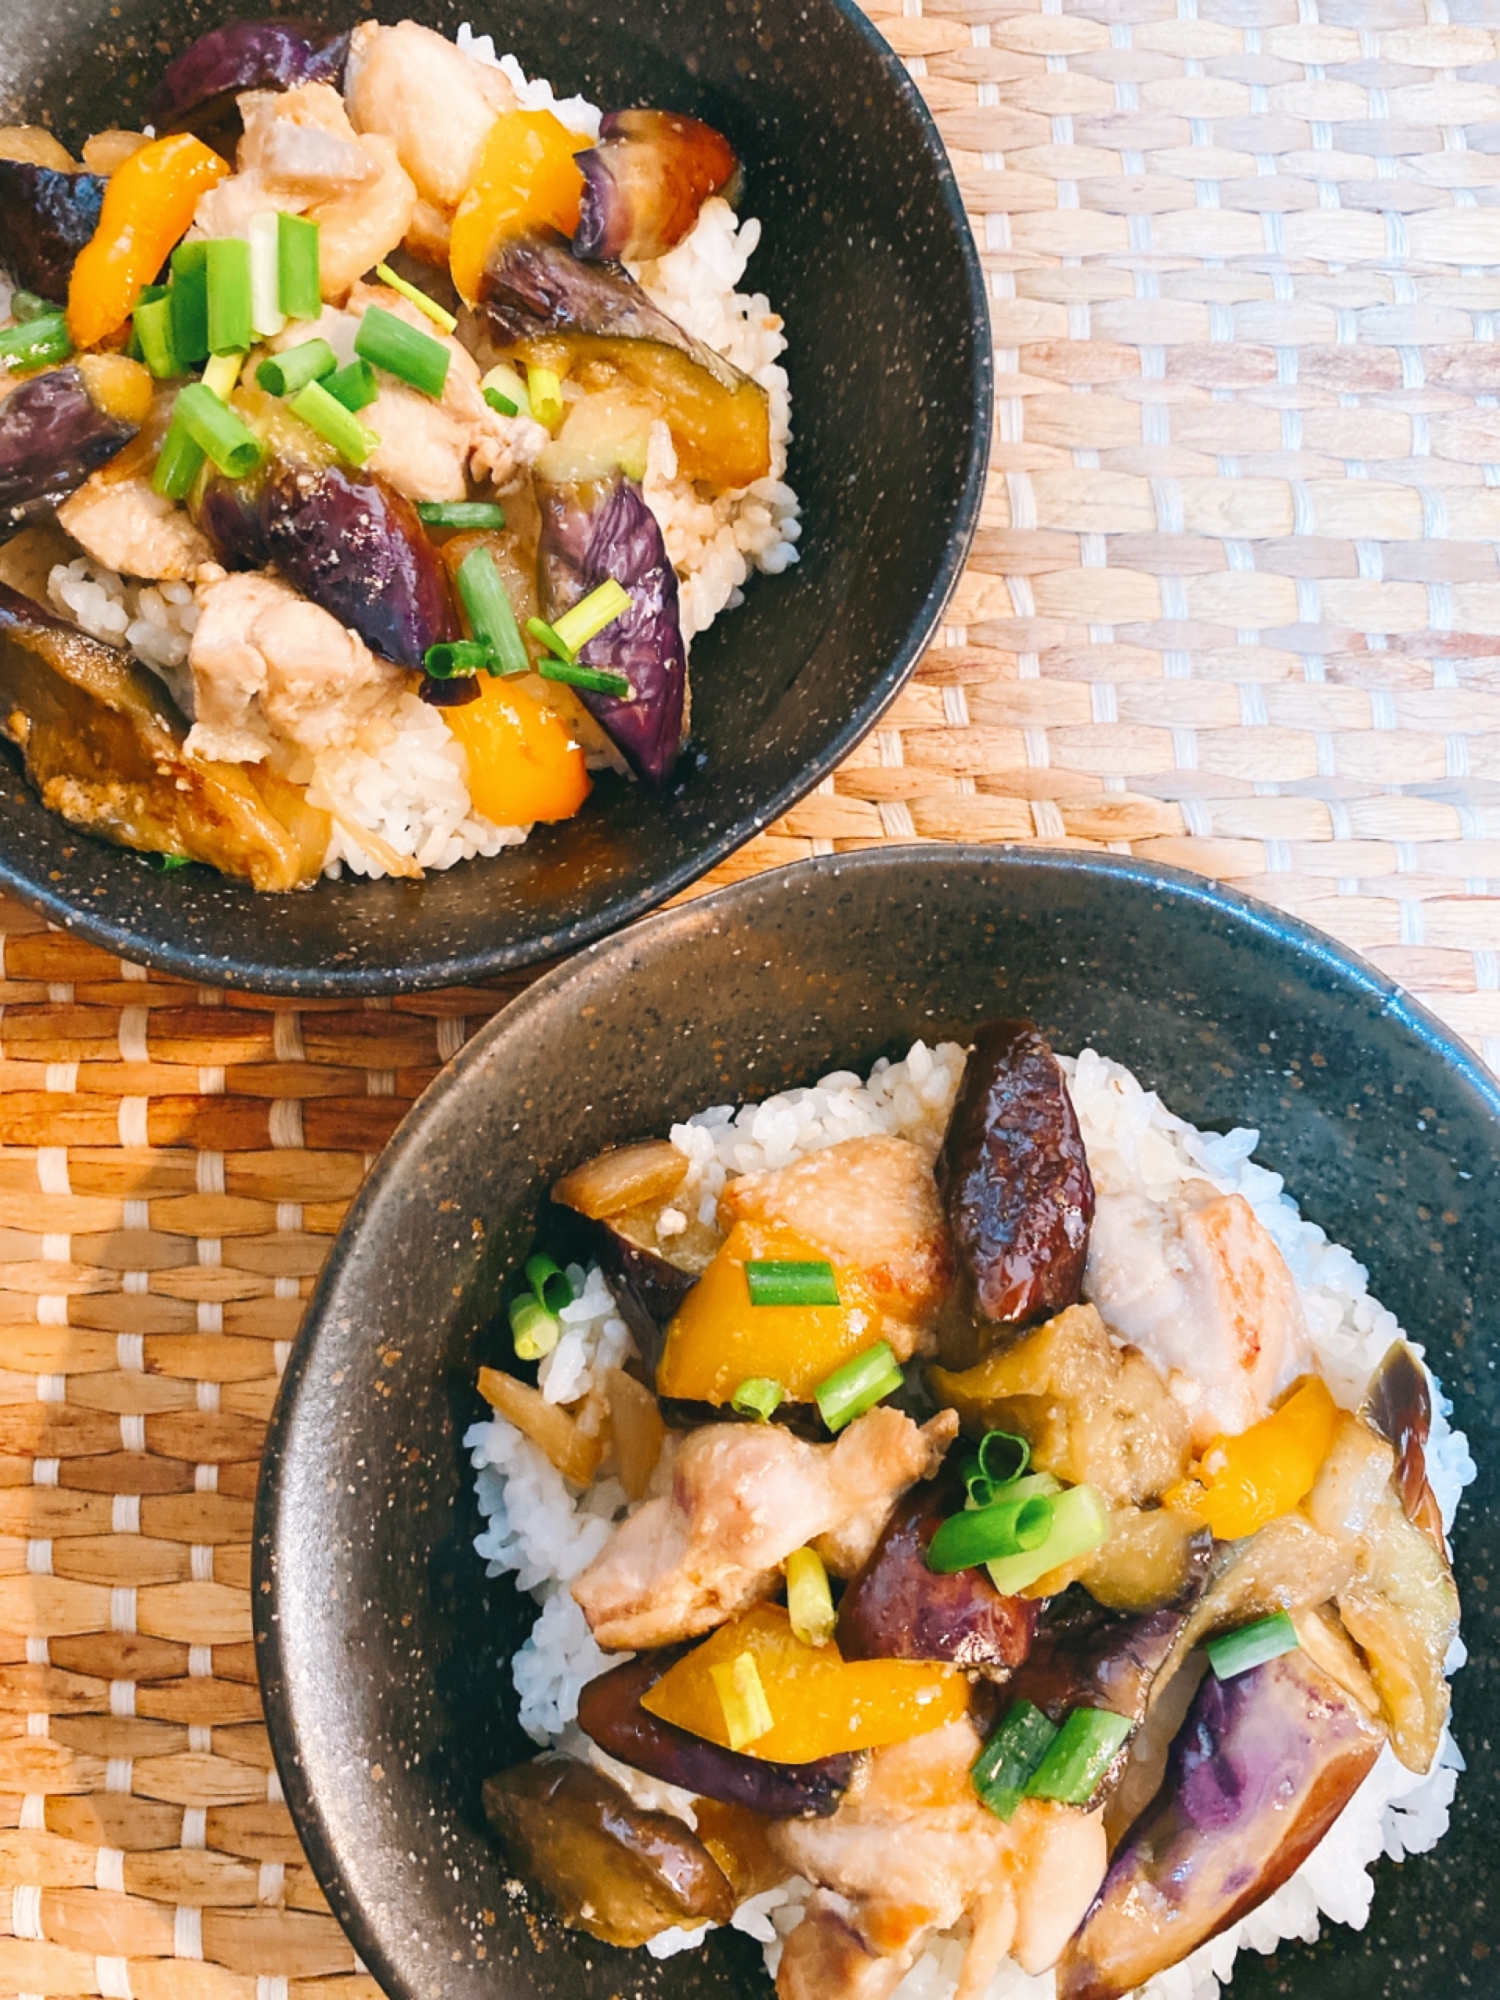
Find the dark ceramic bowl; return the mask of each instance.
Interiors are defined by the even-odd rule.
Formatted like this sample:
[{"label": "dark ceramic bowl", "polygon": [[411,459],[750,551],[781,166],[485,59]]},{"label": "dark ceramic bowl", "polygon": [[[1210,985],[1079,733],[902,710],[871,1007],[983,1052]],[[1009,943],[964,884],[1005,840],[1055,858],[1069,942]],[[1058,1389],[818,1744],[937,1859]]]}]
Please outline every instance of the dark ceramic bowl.
[{"label": "dark ceramic bowl", "polygon": [[[911,671],[958,576],[977,519],[992,420],[991,362],[984,280],[941,140],[906,73],[851,0],[511,0],[499,16],[477,15],[469,0],[402,0],[383,14],[420,19],[450,34],[471,15],[534,72],[607,105],[657,103],[699,114],[727,132],[747,163],[747,205],[765,227],[746,281],[768,295],[787,322],[795,433],[789,476],[804,502],[802,561],[780,578],[754,578],[742,609],[722,618],[693,650],[693,753],[666,799],[607,776],[575,820],[537,829],[524,847],[414,882],[323,882],[312,893],[266,898],[197,866],[161,877],[140,858],[78,834],[42,809],[11,766],[0,766],[0,886],[109,949],[196,980],[307,994],[392,992],[468,981],[541,959],[606,934],[689,884],[811,790],[869,728]],[[192,0],[0,0],[0,122],[45,118],[67,139],[135,121],[166,58],[224,11]],[[294,9],[343,26],[360,17],[351,0]]]},{"label": "dark ceramic bowl", "polygon": [[535,1613],[507,1581],[488,1582],[470,1544],[480,1526],[461,1436],[483,1412],[474,1373],[508,1346],[493,1318],[500,1286],[529,1243],[539,1202],[557,1172],[609,1144],[653,1134],[705,1104],[766,1094],[943,1036],[961,1037],[994,1013],[1031,1013],[1064,1050],[1088,1043],[1132,1066],[1177,1112],[1206,1127],[1259,1126],[1261,1159],[1283,1172],[1305,1211],[1369,1265],[1375,1291],[1429,1349],[1482,1466],[1457,1520],[1456,1555],[1471,1662],[1456,1680],[1455,1733],[1469,1760],[1448,1838],[1433,1855],[1377,1870],[1376,1910],[1362,1934],[1330,1925],[1319,1945],[1241,1957],[1235,2000],[1289,1993],[1301,2000],[1429,2000],[1496,1991],[1482,1958],[1500,1937],[1491,1885],[1500,1789],[1491,1743],[1500,1727],[1496,1550],[1495,1337],[1500,1324],[1500,1095],[1489,1075],[1389,983],[1317,933],[1193,876],[1091,855],[911,848],[801,864],[667,913],[550,973],[490,1024],[416,1105],[372,1175],[333,1251],[288,1371],[266,1457],[257,1525],[255,1615],[269,1723],[285,1790],[319,1879],[362,1956],[395,2000],[638,1994],[766,2000],[757,1947],[731,1930],[664,1966],[556,1928],[513,1898],[479,1811],[482,1777],[534,1750],[519,1730],[506,1662]]}]

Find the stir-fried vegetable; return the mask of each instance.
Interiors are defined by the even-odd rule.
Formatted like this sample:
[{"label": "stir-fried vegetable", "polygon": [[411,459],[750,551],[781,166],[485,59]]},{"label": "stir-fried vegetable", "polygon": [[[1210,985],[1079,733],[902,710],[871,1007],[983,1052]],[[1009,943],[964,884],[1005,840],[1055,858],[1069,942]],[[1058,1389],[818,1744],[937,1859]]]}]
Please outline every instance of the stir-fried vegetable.
[{"label": "stir-fried vegetable", "polygon": [[1324,1381],[1315,1376],[1304,1383],[1271,1416],[1235,1437],[1217,1437],[1205,1452],[1193,1478],[1170,1489],[1166,1502],[1205,1521],[1217,1537],[1227,1540],[1243,1538],[1277,1516],[1290,1511],[1308,1495],[1333,1444],[1341,1415]]},{"label": "stir-fried vegetable", "polygon": [[572,247],[578,257],[638,262],[662,256],[689,234],[707,197],[733,189],[739,173],[739,162],[730,144],[710,126],[682,114],[647,108],[608,113],[602,122],[599,145],[577,156],[585,180]]},{"label": "stir-fried vegetable", "polygon": [[120,452],[146,420],[151,406],[151,383],[145,369],[121,356],[85,356],[72,365],[46,372],[18,385],[0,404],[0,526],[15,528],[53,508],[81,485],[90,472]]},{"label": "stir-fried vegetable", "polygon": [[201,195],[230,172],[228,163],[189,133],[178,133],[149,143],[124,162],[108,180],[95,233],[75,261],[69,286],[68,319],[74,342],[81,348],[96,346],[123,326],[144,287],[151,283],[188,227]]},{"label": "stir-fried vegetable", "polygon": [[1220,1680],[1227,1680],[1296,1648],[1300,1642],[1292,1619],[1284,1612],[1279,1612],[1232,1632],[1222,1634],[1208,1641],[1205,1648],[1212,1670]]},{"label": "stir-fried vegetable", "polygon": [[498,117],[486,141],[472,185],[457,206],[450,237],[450,266],[457,291],[469,306],[477,301],[486,262],[498,242],[528,230],[551,227],[571,236],[577,225],[584,178],[574,156],[589,147],[589,140],[568,132],[552,112],[516,110]]},{"label": "stir-fried vegetable", "polygon": [[449,726],[468,755],[468,788],[476,810],[500,825],[555,821],[573,815],[591,790],[582,750],[562,718],[524,689],[483,674],[478,698],[448,715]]},{"label": "stir-fried vegetable", "polygon": [[0,265],[20,284],[54,305],[66,301],[74,260],[97,228],[107,180],[97,173],[72,171],[32,161],[0,157]]}]

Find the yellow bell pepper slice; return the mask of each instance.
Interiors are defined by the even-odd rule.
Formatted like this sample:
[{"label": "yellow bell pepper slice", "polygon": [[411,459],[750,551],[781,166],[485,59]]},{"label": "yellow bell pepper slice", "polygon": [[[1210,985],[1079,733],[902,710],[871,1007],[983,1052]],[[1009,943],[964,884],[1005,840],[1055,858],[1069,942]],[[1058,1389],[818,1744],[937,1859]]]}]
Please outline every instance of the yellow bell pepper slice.
[{"label": "yellow bell pepper slice", "polygon": [[516,111],[499,116],[486,138],[475,179],[458,204],[450,234],[450,267],[456,288],[467,303],[474,304],[489,251],[503,237],[548,225],[571,237],[577,227],[583,175],[573,156],[592,147],[593,140],[569,132],[550,111]]},{"label": "yellow bell pepper slice", "polygon": [[76,259],[70,280],[67,313],[74,346],[83,350],[97,345],[121,329],[145,287],[154,281],[171,251],[190,226],[201,195],[232,171],[226,161],[186,131],[147,143],[120,165],[107,181],[97,228]]},{"label": "yellow bell pepper slice", "polygon": [[824,1252],[791,1231],[776,1225],[737,1222],[668,1327],[656,1383],[660,1395],[727,1404],[741,1383],[753,1378],[773,1379],[791,1401],[811,1402],[814,1390],[833,1370],[871,1346],[880,1336],[879,1310],[851,1271],[835,1267],[838,1306],[755,1306],[751,1301],[744,1265],[758,1260],[828,1261]]},{"label": "yellow bell pepper slice", "polygon": [[497,825],[515,825],[564,820],[579,811],[591,788],[582,750],[565,720],[552,708],[512,681],[481,673],[478,699],[443,711],[450,729],[467,754],[469,791],[475,809]]},{"label": "yellow bell pepper slice", "polygon": [[1232,1540],[1249,1535],[1269,1521],[1294,1509],[1310,1492],[1333,1443],[1341,1413],[1325,1383],[1315,1376],[1302,1384],[1272,1415],[1237,1436],[1219,1436],[1207,1448],[1193,1478],[1177,1484],[1164,1497],[1168,1505],[1201,1518],[1219,1539]]},{"label": "yellow bell pepper slice", "polygon": [[[696,1735],[767,1761],[796,1763],[907,1740],[961,1719],[967,1712],[969,1686],[962,1672],[945,1664],[887,1660],[845,1662],[832,1642],[816,1648],[794,1637],[785,1607],[761,1603],[719,1630],[672,1667],[641,1699],[647,1711]],[[733,1747],[715,1670],[731,1668],[748,1653],[773,1719],[769,1728],[750,1742]]]}]

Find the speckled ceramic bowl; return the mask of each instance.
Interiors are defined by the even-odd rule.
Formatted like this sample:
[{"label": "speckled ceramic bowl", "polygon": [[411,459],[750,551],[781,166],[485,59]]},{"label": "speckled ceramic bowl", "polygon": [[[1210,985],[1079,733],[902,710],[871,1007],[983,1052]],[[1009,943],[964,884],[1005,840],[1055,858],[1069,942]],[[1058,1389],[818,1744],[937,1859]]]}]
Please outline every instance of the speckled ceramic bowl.
[{"label": "speckled ceramic bowl", "polygon": [[1500,1790],[1491,1744],[1497,1732],[1496,1335],[1500,1322],[1500,1094],[1486,1073],[1390,984],[1316,932],[1192,876],[1097,856],[909,847],[805,864],[682,907],[583,954],[539,982],[484,1030],[416,1106],[382,1158],[333,1251],[291,1363],[267,1452],[257,1528],[255,1615],[270,1726],[283,1783],[318,1876],[363,1957],[396,2000],[483,2000],[653,1992],[683,2000],[767,1996],[756,1947],[732,1931],[663,1966],[558,1929],[512,1893],[479,1811],[482,1777],[534,1748],[518,1729],[506,1662],[534,1615],[508,1582],[488,1582],[470,1544],[480,1525],[460,1438],[482,1411],[474,1373],[508,1344],[494,1316],[500,1285],[529,1242],[539,1201],[558,1172],[604,1146],[652,1134],[706,1104],[768,1093],[1008,1014],[1029,1012],[1065,1051],[1089,1044],[1127,1063],[1178,1112],[1205,1127],[1259,1126],[1261,1159],[1281,1171],[1306,1212],[1369,1265],[1375,1291],[1427,1347],[1482,1463],[1455,1536],[1471,1663],[1456,1680],[1455,1733],[1469,1760],[1448,1838],[1435,1855],[1378,1869],[1375,1914],[1362,1934],[1330,1926],[1318,1945],[1241,1958],[1234,2000],[1429,2000],[1497,1991],[1484,1958],[1500,1937],[1490,1886]]},{"label": "speckled ceramic bowl", "polygon": [[[768,295],[787,322],[795,436],[789,473],[805,506],[801,562],[780,578],[754,578],[743,605],[693,648],[693,751],[665,799],[608,776],[576,819],[536,831],[524,847],[414,882],[326,882],[307,894],[266,898],[198,866],[161,877],[139,858],[76,833],[43,810],[8,762],[0,760],[0,885],[107,948],[198,980],[307,994],[405,991],[481,978],[597,939],[685,886],[810,791],[869,727],[910,672],[960,571],[976,519],[991,431],[991,363],[984,283],[955,183],[931,120],[905,72],[851,0],[513,0],[493,14],[466,0],[405,0],[371,8],[335,0],[292,10],[342,26],[364,14],[422,20],[450,34],[469,17],[538,73],[607,105],[661,104],[698,114],[725,130],[746,161],[748,207],[765,229],[745,282]],[[194,0],[0,0],[0,123],[44,116],[68,140],[136,120],[164,61],[223,12]]]}]

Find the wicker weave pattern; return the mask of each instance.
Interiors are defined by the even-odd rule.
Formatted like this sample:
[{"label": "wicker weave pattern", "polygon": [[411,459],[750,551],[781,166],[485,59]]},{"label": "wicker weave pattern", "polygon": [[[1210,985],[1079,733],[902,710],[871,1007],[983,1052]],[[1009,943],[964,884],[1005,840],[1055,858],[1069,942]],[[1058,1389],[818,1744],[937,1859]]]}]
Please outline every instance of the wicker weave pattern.
[{"label": "wicker weave pattern", "polygon": [[[1500,1064],[1500,660],[1500,373],[1491,343],[1500,301],[1500,38],[1475,0],[1079,0],[912,0],[875,18],[917,75],[953,152],[991,279],[1001,398],[983,526],[949,621],[915,681],[838,775],[718,874],[717,882],[800,855],[911,837],[1100,844],[1235,878],[1368,952]],[[377,2000],[313,1883],[277,1792],[253,1677],[248,1596],[250,1510],[264,1426],[306,1291],[361,1176],[415,1092],[508,995],[499,988],[383,1004],[291,1007],[158,981],[0,906],[0,1993],[140,2000]]]}]

